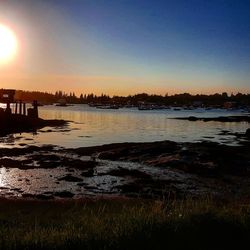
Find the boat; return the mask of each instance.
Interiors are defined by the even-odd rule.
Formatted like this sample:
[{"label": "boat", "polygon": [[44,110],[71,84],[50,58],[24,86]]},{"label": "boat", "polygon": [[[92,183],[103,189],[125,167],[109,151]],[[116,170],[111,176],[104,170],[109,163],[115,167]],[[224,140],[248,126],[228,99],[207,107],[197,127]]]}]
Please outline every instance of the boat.
[{"label": "boat", "polygon": [[72,105],[67,104],[66,100],[64,99],[59,99],[56,105],[57,106],[61,107],[74,106]]},{"label": "boat", "polygon": [[138,110],[152,110],[153,109],[151,105],[139,105],[138,108]]},{"label": "boat", "polygon": [[96,108],[101,109],[119,109],[119,106],[115,105],[105,105],[103,106],[96,106]]},{"label": "boat", "polygon": [[192,106],[184,106],[183,109],[186,110],[194,110],[196,108]]},{"label": "boat", "polygon": [[87,106],[92,107],[99,107],[104,105],[100,103],[91,103],[93,102],[87,104],[89,105]]},{"label": "boat", "polygon": [[138,107],[138,110],[153,110],[151,108],[143,107]]}]

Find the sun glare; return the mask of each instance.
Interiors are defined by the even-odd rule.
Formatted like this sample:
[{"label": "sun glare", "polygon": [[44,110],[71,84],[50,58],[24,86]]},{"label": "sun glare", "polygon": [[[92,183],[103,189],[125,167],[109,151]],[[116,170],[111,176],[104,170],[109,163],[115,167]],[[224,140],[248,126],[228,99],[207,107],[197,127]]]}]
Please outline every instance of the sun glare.
[{"label": "sun glare", "polygon": [[2,24],[0,24],[0,64],[6,63],[13,59],[17,51],[17,39],[14,33],[11,29],[6,26]]}]

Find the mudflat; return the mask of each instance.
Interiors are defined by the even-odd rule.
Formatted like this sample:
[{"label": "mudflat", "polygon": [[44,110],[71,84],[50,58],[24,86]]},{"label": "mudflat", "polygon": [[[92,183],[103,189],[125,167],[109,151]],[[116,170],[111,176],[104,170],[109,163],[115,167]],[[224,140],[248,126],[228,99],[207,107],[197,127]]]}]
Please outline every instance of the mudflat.
[{"label": "mudflat", "polygon": [[[171,196],[175,198],[185,198],[186,196],[199,197],[206,195],[225,198],[236,197],[248,197],[250,188],[250,146],[248,134],[239,135],[245,139],[240,146],[230,146],[206,141],[194,143],[178,143],[171,141],[167,141],[143,143],[118,143],[99,146],[70,149],[56,147],[52,145],[44,146],[27,146],[23,148],[0,148],[0,165],[6,169],[5,177],[14,178],[13,182],[2,187],[2,196],[10,195],[10,197],[47,199],[62,198],[76,198],[88,196],[95,197],[106,195],[111,196],[136,197],[155,199]],[[39,178],[43,185],[38,189]],[[42,180],[40,176],[47,176]],[[36,171],[40,171],[36,177]]]}]

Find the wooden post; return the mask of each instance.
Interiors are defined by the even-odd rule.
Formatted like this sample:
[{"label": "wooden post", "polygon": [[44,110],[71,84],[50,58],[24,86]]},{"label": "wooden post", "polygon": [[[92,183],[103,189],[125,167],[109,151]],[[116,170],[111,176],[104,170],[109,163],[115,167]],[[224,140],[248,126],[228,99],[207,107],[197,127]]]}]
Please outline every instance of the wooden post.
[{"label": "wooden post", "polygon": [[6,108],[5,112],[10,115],[11,113],[10,102],[7,102],[6,104]]},{"label": "wooden post", "polygon": [[22,101],[20,99],[19,104],[19,113],[21,116],[22,112]]},{"label": "wooden post", "polygon": [[23,115],[26,115],[26,103],[23,103]]},{"label": "wooden post", "polygon": [[35,100],[33,101],[33,105],[34,117],[37,118],[38,118],[38,105],[37,100]]},{"label": "wooden post", "polygon": [[17,114],[18,107],[18,103],[16,101],[15,103],[15,114]]}]

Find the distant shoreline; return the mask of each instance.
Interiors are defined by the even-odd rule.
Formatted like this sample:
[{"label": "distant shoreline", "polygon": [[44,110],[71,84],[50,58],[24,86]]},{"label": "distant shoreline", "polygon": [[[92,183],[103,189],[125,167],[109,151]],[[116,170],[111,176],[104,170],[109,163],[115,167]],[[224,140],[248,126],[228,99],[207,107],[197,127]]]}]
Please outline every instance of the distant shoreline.
[{"label": "distant shoreline", "polygon": [[183,117],[169,118],[172,119],[184,120],[193,121],[202,121],[207,122],[211,121],[226,122],[250,122],[250,115],[246,115],[242,116],[229,116],[211,117],[194,117],[196,116]]}]

